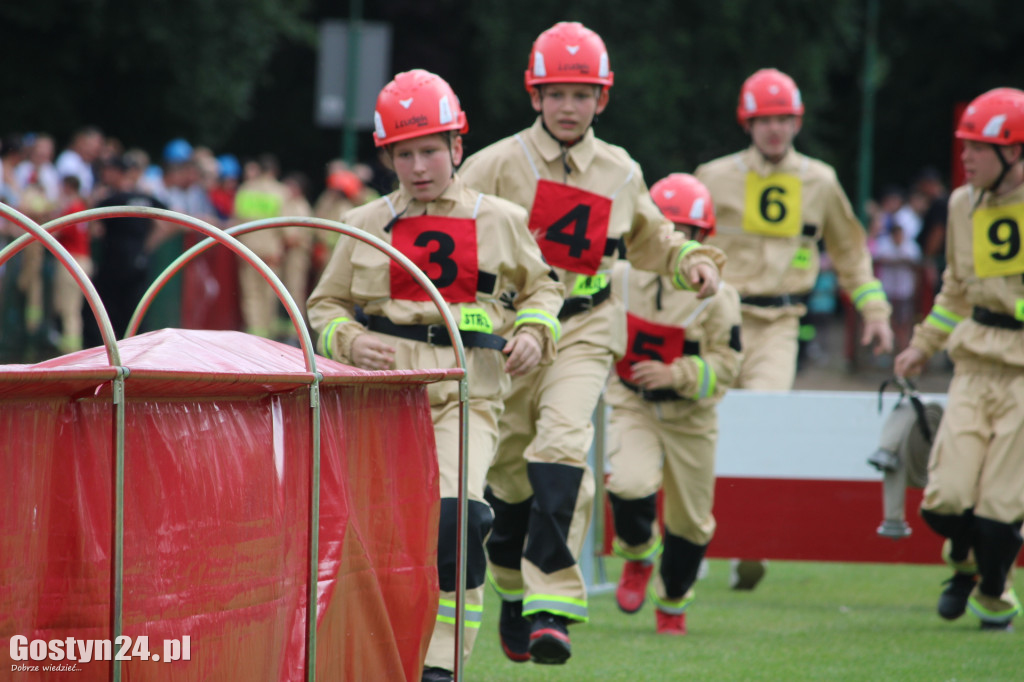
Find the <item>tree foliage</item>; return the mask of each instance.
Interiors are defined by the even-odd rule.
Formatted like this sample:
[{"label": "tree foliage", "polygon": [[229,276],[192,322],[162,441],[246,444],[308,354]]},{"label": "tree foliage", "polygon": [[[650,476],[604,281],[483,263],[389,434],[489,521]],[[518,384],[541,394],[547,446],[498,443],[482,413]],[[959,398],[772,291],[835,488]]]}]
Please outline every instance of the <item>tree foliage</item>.
[{"label": "tree foliage", "polygon": [[248,112],[263,69],[284,40],[311,42],[310,26],[301,18],[308,0],[46,0],[0,3],[1,44],[4,56],[2,126],[4,130],[45,130],[64,135],[82,124],[98,124],[132,144],[155,146],[173,135],[183,135],[196,142],[215,144],[222,143]]}]

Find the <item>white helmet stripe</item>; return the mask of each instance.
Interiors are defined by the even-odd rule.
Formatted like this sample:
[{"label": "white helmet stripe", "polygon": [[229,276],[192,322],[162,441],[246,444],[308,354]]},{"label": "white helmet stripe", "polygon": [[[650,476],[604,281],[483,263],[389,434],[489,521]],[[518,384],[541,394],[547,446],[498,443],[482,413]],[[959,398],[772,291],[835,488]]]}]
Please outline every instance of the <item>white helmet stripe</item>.
[{"label": "white helmet stripe", "polygon": [[386,133],[382,118],[378,111],[374,111],[374,125],[376,134],[378,139],[382,139],[386,138]]},{"label": "white helmet stripe", "polygon": [[986,137],[998,137],[1003,127],[1007,117],[1006,114],[1000,114],[992,117],[987,123],[982,131],[982,135]]},{"label": "white helmet stripe", "polygon": [[695,199],[691,207],[689,217],[692,219],[703,219],[705,214],[704,207],[705,201],[703,197]]},{"label": "white helmet stripe", "polygon": [[454,119],[450,103],[446,94],[439,99],[439,123],[443,125],[451,123]]},{"label": "white helmet stripe", "polygon": [[547,77],[546,68],[543,55],[540,51],[535,52],[534,67],[534,76],[539,77]]}]

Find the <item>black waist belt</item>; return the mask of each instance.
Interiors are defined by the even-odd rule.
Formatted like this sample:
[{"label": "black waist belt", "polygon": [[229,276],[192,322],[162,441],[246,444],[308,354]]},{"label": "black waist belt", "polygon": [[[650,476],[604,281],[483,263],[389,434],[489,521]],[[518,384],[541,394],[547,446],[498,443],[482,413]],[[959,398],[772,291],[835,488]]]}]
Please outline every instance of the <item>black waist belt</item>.
[{"label": "black waist belt", "polygon": [[972,312],[972,319],[980,324],[991,327],[1018,331],[1024,329],[1024,321],[1019,320],[1013,316],[995,312],[983,307],[975,306]]},{"label": "black waist belt", "polygon": [[798,305],[805,305],[809,299],[809,294],[785,294],[778,296],[749,296],[741,297],[741,303],[761,307],[782,307]]},{"label": "black waist belt", "polygon": [[611,294],[611,287],[609,284],[592,295],[588,296],[574,297],[566,299],[558,315],[559,319],[564,320],[586,311],[593,309],[608,299]]},{"label": "black waist belt", "polygon": [[[443,324],[399,325],[395,324],[384,316],[368,315],[367,327],[372,331],[411,340],[423,342],[438,346],[451,346],[452,342],[447,329]],[[503,350],[508,341],[501,336],[484,332],[461,330],[460,335],[464,346],[468,348],[485,348]]]},{"label": "black waist belt", "polygon": [[645,401],[654,402],[664,402],[682,400],[687,399],[674,390],[665,388],[659,389],[645,389],[633,383],[627,381],[619,377],[620,381],[624,387],[641,396]]}]

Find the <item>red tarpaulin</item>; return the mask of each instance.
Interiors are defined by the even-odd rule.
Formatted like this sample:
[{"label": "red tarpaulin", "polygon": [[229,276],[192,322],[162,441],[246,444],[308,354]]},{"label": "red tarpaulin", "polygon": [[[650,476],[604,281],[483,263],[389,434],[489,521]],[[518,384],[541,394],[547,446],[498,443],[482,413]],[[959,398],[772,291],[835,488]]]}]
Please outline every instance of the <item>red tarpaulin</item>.
[{"label": "red tarpaulin", "polygon": [[[308,513],[311,451],[310,382],[300,350],[236,332],[161,330],[120,342],[122,364],[128,368],[125,443],[123,632],[133,639],[146,634],[149,652],[164,657],[164,641],[189,639],[190,661],[129,660],[122,664],[125,680],[304,680],[305,609],[308,569]],[[453,376],[451,371],[367,373],[318,357],[321,385],[321,460],[317,677],[322,680],[417,679],[437,606],[436,542],[439,507],[436,455],[425,383]],[[0,467],[5,477],[0,519],[0,680],[16,674],[11,665],[50,665],[54,660],[11,661],[10,638],[21,635],[29,640],[110,639],[113,415],[109,380],[114,374],[102,349],[91,349],[36,365],[0,367]],[[107,680],[110,662],[58,661],[79,668],[75,681]],[[32,679],[66,679],[68,672],[42,673]]]}]

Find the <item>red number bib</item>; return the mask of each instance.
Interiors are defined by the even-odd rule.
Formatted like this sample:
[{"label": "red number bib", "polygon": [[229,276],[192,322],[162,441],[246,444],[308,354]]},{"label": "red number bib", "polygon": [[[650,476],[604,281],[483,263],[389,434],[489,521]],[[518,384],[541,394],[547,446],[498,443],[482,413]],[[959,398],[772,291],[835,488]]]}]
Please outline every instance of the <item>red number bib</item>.
[{"label": "red number bib", "polygon": [[[392,245],[405,255],[425,273],[448,303],[475,302],[478,276],[477,236],[475,220],[471,218],[455,218],[440,216],[425,215],[397,220],[392,229]],[[396,261],[390,261],[390,285],[391,297],[396,300],[429,301],[429,295]]]},{"label": "red number bib", "polygon": [[540,178],[530,215],[529,226],[547,262],[551,265],[581,274],[592,275],[597,273],[605,251],[612,203],[611,199],[588,191]]},{"label": "red number bib", "polygon": [[625,355],[616,365],[618,375],[626,381],[632,381],[632,365],[643,360],[654,360],[669,364],[682,355],[685,339],[685,329],[681,327],[661,325],[647,320],[631,313],[627,313],[627,349]]}]

